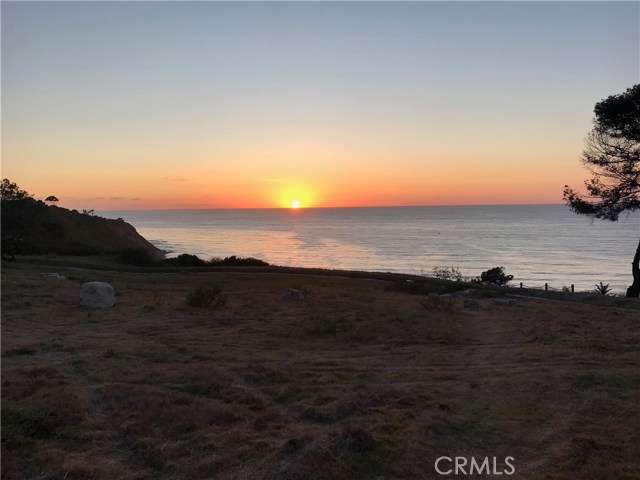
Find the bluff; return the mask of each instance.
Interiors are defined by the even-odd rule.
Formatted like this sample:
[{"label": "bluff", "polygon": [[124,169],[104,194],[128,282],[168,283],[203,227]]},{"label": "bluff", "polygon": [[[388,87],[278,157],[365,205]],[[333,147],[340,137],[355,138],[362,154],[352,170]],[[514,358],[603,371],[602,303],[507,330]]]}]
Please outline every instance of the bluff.
[{"label": "bluff", "polygon": [[54,206],[49,206],[30,197],[12,200],[2,200],[1,215],[2,255],[23,254],[99,255],[114,254],[135,250],[145,250],[154,258],[163,258],[164,252],[154,246],[140,235],[133,226],[120,219],[115,220]]}]

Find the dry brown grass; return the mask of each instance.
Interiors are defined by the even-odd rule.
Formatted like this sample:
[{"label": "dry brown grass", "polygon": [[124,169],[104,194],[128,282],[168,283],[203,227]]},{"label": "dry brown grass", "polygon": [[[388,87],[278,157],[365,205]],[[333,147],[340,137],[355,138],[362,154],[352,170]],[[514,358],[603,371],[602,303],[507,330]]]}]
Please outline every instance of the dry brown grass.
[{"label": "dry brown grass", "polygon": [[[424,301],[424,297],[395,291],[382,281],[315,276],[224,273],[118,273],[57,269],[72,280],[41,278],[39,273],[52,267],[4,264],[2,279],[2,478],[133,479],[143,478],[310,479],[438,478],[432,464],[441,455],[516,457],[517,479],[640,479],[640,406],[640,325],[637,312],[569,303],[532,301],[513,307],[490,305],[485,309],[465,309],[459,301],[447,301],[446,309]],[[115,308],[89,311],[78,306],[79,285],[82,279],[110,281],[117,293]],[[184,301],[190,291],[207,280],[222,285],[226,303],[221,308],[189,308]],[[289,287],[305,290],[306,301],[284,302],[280,294]]]}]

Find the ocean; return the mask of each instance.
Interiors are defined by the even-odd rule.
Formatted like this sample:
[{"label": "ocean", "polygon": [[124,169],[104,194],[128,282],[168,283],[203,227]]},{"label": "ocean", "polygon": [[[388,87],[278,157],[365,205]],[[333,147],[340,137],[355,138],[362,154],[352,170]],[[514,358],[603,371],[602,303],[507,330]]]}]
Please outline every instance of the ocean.
[{"label": "ocean", "polygon": [[506,273],[514,275],[513,283],[542,288],[546,282],[553,290],[574,284],[577,291],[593,290],[597,282],[610,283],[616,293],[622,293],[631,282],[631,262],[640,237],[640,215],[624,217],[617,222],[596,221],[573,214],[565,205],[493,205],[487,206],[378,207],[346,208],[168,210],[109,211],[97,212],[108,218],[121,218],[135,226],[139,233],[171,256],[183,253],[195,254],[204,259],[234,255],[256,257],[277,265],[391,272],[430,275],[434,267],[457,267],[465,277],[477,277],[483,271],[496,266],[504,266]]}]

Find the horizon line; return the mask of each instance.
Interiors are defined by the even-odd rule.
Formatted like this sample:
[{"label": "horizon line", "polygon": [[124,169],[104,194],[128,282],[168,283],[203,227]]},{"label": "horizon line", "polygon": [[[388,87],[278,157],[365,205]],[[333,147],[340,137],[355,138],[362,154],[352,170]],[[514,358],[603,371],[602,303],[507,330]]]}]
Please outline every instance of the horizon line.
[{"label": "horizon line", "polygon": [[210,207],[178,208],[149,208],[127,209],[97,209],[96,212],[113,212],[158,211],[183,211],[206,210],[284,210],[297,211],[310,210],[333,209],[362,209],[385,208],[425,208],[448,207],[468,207],[509,206],[536,206],[567,205],[560,201],[559,203],[508,203],[466,204],[457,204],[405,205],[385,205],[363,206],[312,206],[308,207],[300,206],[299,208],[285,207]]}]

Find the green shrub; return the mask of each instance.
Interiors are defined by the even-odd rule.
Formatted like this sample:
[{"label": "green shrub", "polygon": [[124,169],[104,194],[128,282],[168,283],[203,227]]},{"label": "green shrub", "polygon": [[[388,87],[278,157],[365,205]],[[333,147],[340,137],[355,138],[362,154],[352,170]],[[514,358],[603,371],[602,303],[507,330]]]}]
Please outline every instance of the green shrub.
[{"label": "green shrub", "polygon": [[205,308],[211,306],[219,306],[224,304],[224,298],[222,294],[222,289],[220,285],[213,283],[208,283],[210,284],[201,285],[194,288],[187,296],[187,304],[192,307]]}]

